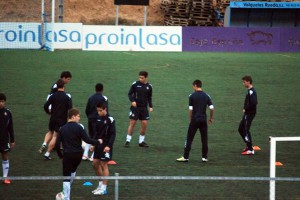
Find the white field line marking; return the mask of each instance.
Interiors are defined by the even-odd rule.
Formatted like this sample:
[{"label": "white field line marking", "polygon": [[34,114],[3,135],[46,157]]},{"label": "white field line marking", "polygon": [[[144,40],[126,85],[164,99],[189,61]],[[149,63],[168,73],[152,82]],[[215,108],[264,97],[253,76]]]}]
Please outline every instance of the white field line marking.
[{"label": "white field line marking", "polygon": [[296,59],[300,59],[300,58],[294,57],[289,55],[283,54],[277,54],[284,57]]}]

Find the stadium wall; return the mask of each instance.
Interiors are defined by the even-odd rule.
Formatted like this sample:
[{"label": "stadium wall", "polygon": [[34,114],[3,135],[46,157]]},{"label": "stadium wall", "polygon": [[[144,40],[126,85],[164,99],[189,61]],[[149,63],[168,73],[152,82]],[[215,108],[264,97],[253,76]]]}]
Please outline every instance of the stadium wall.
[{"label": "stadium wall", "polygon": [[[300,52],[300,28],[262,28],[212,27],[195,27],[163,26],[111,26],[89,25],[84,25],[80,23],[55,23],[54,49],[80,49],[88,51],[168,51],[180,52],[182,51],[205,52]],[[37,23],[20,23],[15,22],[11,23],[0,23],[0,49],[39,49],[41,46],[41,24]],[[45,39],[51,42],[52,31],[48,31],[45,35]]]}]

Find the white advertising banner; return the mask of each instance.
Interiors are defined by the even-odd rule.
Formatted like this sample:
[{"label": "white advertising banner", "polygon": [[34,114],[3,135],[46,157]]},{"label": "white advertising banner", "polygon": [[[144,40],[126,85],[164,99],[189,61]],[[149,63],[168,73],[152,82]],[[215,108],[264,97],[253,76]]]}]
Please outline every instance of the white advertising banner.
[{"label": "white advertising banner", "polygon": [[164,26],[105,26],[87,25],[83,25],[83,43],[82,50],[105,51],[169,51],[182,52],[182,27],[176,26],[172,27]]},{"label": "white advertising banner", "polygon": [[80,23],[55,23],[55,27],[54,46],[55,49],[82,49],[82,24]]},{"label": "white advertising banner", "polygon": [[[38,49],[42,47],[42,28],[41,23],[33,23],[11,22],[4,22],[0,24],[0,49]],[[53,42],[52,39],[53,29],[45,30],[44,40],[50,43],[54,44],[54,48],[59,49],[82,49],[82,23],[55,23],[54,40]]]},{"label": "white advertising banner", "polygon": [[42,43],[41,40],[42,39],[41,34],[41,24],[39,23],[29,23],[7,22],[2,22],[4,23],[0,23],[0,49],[37,49],[41,48]]}]

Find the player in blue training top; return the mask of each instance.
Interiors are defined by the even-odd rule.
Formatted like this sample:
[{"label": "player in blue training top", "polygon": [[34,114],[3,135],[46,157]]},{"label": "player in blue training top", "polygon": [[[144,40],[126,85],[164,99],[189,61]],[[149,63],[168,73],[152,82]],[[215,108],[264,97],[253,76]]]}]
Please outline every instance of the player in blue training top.
[{"label": "player in blue training top", "polygon": [[214,123],[213,122],[214,107],[211,100],[210,96],[202,90],[202,82],[199,80],[195,80],[193,83],[193,88],[194,92],[189,97],[189,114],[190,122],[185,143],[184,155],[176,160],[179,162],[188,162],[191,148],[194,137],[198,129],[200,130],[202,146],[202,162],[208,162],[208,132],[207,119],[206,110],[208,106],[210,110],[209,123],[210,124]]},{"label": "player in blue training top", "polygon": [[[108,110],[108,99],[107,97],[103,95],[103,91],[104,87],[102,83],[97,83],[95,87],[95,89],[96,93],[89,97],[86,107],[85,112],[88,119],[88,132],[90,137],[93,139],[96,133],[96,126],[97,120],[99,117],[98,112],[97,114],[97,109],[96,107],[99,102],[105,102],[107,110]],[[90,149],[90,145],[88,144],[87,143],[84,147],[84,153],[82,159],[84,160],[88,160],[88,153]],[[93,153],[90,158],[91,162],[93,159]]]},{"label": "player in blue training top", "polygon": [[[41,146],[39,150],[38,150],[40,154],[44,153],[45,149],[46,151],[47,146],[51,140],[53,135],[53,131],[52,133],[50,130],[45,134],[44,141]],[[67,71],[63,71],[60,76],[60,80],[61,78],[64,82],[64,84],[68,84],[70,81],[72,77],[72,76],[71,72]],[[58,90],[56,82],[52,85],[49,95],[48,93],[47,100],[48,100],[50,96]],[[51,104],[49,107],[49,110],[51,110]]]},{"label": "player in blue training top", "polygon": [[[93,165],[95,172],[97,176],[109,176],[109,172],[108,163],[112,158],[113,145],[116,137],[116,131],[115,122],[114,118],[109,115],[107,110],[106,103],[107,102],[99,102],[97,105],[97,110],[99,117],[97,121],[96,134],[93,139],[99,139],[103,141],[103,143],[101,144],[97,144],[94,149],[94,154]],[[94,190],[91,192],[95,195],[106,195],[107,193],[107,185],[108,181],[106,180],[100,180],[99,183],[98,187]],[[93,146],[91,149],[93,150]]]},{"label": "player in blue training top", "polygon": [[[44,155],[44,159],[51,160],[50,154],[53,149],[55,146],[56,139],[57,137],[57,133],[60,127],[67,123],[67,118],[68,110],[72,108],[72,101],[71,97],[64,92],[64,81],[61,79],[59,79],[56,84],[57,84],[58,91],[52,94],[44,105],[44,111],[48,114],[52,116],[50,116],[49,125],[49,131],[52,132],[52,138],[49,144],[47,151]],[[51,105],[52,105],[51,111],[48,109],[50,104]]]},{"label": "player in blue training top", "polygon": [[244,155],[252,155],[255,153],[253,149],[252,137],[250,132],[250,128],[253,120],[256,114],[256,109],[258,101],[257,100],[257,94],[252,84],[252,77],[250,76],[245,76],[242,78],[243,84],[247,89],[247,92],[244,103],[243,112],[243,116],[240,122],[238,130],[241,136],[246,144],[246,146],[241,154]]},{"label": "player in blue training top", "polygon": [[149,111],[151,112],[153,111],[152,98],[152,85],[148,83],[147,76],[148,78],[148,72],[144,71],[140,71],[142,72],[139,72],[139,80],[134,82],[131,87],[128,93],[129,100],[131,101],[130,113],[129,115],[130,121],[128,129],[128,133],[126,139],[125,147],[129,147],[137,120],[141,120],[141,126],[139,140],[139,146],[142,147],[149,147],[147,143],[145,143],[145,137],[147,125],[150,118],[148,110],[148,105],[149,107]]},{"label": "player in blue training top", "polygon": [[5,184],[9,184],[11,183],[9,179],[7,179],[8,174],[9,170],[9,164],[8,153],[12,147],[13,149],[15,145],[14,135],[13,122],[12,115],[9,109],[6,108],[6,98],[5,94],[1,93],[0,94],[0,151],[2,156],[2,160],[3,176],[4,180],[3,183]]},{"label": "player in blue training top", "polygon": [[[59,129],[57,139],[55,144],[55,148],[59,157],[63,159],[62,161],[63,169],[63,176],[70,177],[70,179],[65,179],[63,182],[63,190],[64,200],[70,200],[71,186],[76,174],[76,171],[81,161],[83,153],[81,143],[82,145],[82,140],[89,144],[97,145],[103,142],[100,140],[96,140],[89,138],[85,130],[83,125],[79,123],[80,119],[80,113],[78,109],[73,108],[68,111],[68,122]],[[63,146],[63,152],[62,154],[60,147]]]}]

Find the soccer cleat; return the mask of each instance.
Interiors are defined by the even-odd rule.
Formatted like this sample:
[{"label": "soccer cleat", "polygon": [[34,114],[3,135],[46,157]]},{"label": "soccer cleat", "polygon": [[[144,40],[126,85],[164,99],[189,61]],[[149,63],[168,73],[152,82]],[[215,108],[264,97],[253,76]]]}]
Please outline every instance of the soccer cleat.
[{"label": "soccer cleat", "polygon": [[82,158],[82,160],[87,161],[89,158],[88,157],[83,155]]},{"label": "soccer cleat", "polygon": [[53,159],[49,156],[43,155],[45,156],[43,156],[45,160],[49,160]]},{"label": "soccer cleat", "polygon": [[139,143],[139,147],[146,147],[146,148],[150,146],[146,143],[144,142],[141,143]]},{"label": "soccer cleat", "polygon": [[11,181],[8,179],[4,179],[3,182],[3,184],[11,184]]},{"label": "soccer cleat", "polygon": [[46,148],[45,144],[44,146],[43,144],[38,151],[40,154],[43,154]]},{"label": "soccer cleat", "polygon": [[249,150],[242,152],[241,155],[254,155],[255,154],[254,150],[250,151],[252,150]]},{"label": "soccer cleat", "polygon": [[94,160],[92,156],[91,158],[90,156],[89,161],[93,162],[93,160]]},{"label": "soccer cleat", "polygon": [[183,156],[177,159],[175,160],[178,162],[188,162],[189,159],[185,159]]},{"label": "soccer cleat", "polygon": [[107,190],[106,190],[99,189],[92,194],[96,195],[107,195],[108,194]]},{"label": "soccer cleat", "polygon": [[248,149],[247,145],[242,151],[243,152],[247,151]]},{"label": "soccer cleat", "polygon": [[202,158],[202,162],[208,162],[208,159],[206,158]]},{"label": "soccer cleat", "polygon": [[126,147],[128,148],[130,146],[130,142],[126,141],[125,145],[123,146]]}]

